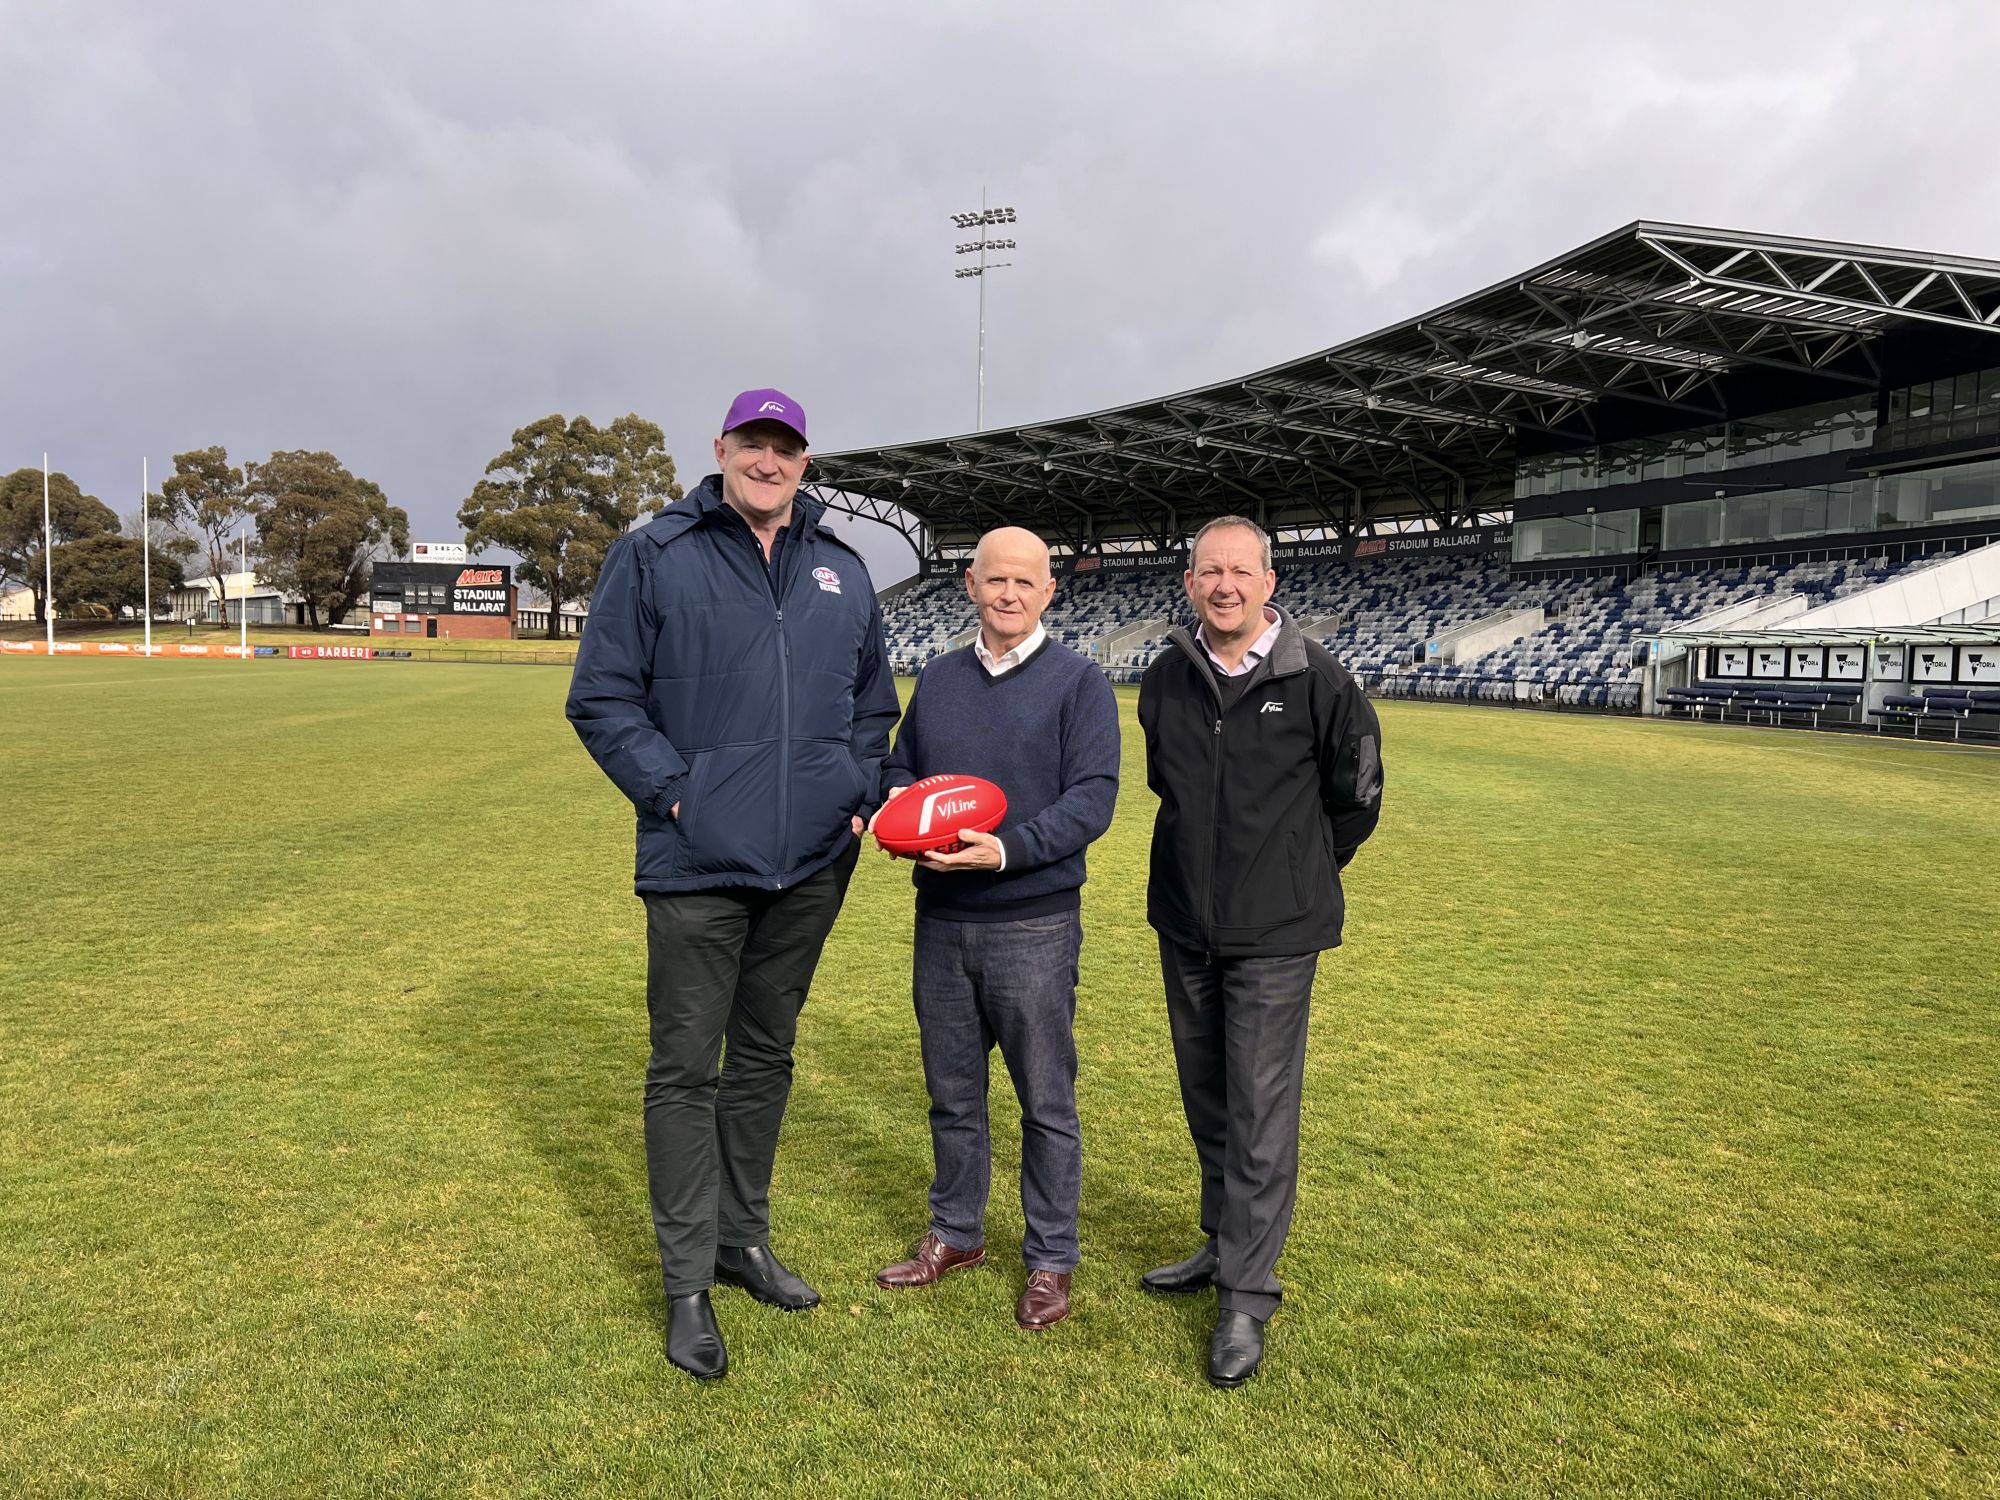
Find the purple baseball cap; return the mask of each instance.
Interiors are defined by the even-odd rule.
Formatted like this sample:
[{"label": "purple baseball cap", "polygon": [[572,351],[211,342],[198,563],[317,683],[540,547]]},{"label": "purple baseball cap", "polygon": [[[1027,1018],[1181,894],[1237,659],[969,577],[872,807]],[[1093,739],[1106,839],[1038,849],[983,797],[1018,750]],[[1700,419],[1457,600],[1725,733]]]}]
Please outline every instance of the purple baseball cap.
[{"label": "purple baseball cap", "polygon": [[798,403],[777,389],[762,388],[745,391],[735,397],[730,406],[721,430],[725,434],[741,426],[758,421],[774,421],[792,429],[804,443],[808,441],[805,413]]}]

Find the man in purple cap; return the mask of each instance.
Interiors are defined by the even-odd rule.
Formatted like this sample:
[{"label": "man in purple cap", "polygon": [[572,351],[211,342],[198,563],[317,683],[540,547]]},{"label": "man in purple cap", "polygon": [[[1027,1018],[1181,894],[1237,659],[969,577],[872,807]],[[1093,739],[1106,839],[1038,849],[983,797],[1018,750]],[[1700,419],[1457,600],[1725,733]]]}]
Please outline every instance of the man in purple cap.
[{"label": "man in purple cap", "polygon": [[735,397],[714,446],[720,472],[612,546],[600,575],[565,709],[584,746],[637,811],[636,890],[647,908],[650,1056],[645,1085],[645,1141],[652,1212],[668,1304],[667,1357],[698,1379],[722,1376],[728,1360],[708,1294],[717,1280],[744,1288],[755,1300],[792,1311],[815,1306],[820,1296],[769,1248],[769,1185],[791,1077],[797,1018],[856,860],[898,705],[873,586],[861,557],[821,524],[822,506],[797,494],[807,461],[806,414],[783,392],[760,388]]}]

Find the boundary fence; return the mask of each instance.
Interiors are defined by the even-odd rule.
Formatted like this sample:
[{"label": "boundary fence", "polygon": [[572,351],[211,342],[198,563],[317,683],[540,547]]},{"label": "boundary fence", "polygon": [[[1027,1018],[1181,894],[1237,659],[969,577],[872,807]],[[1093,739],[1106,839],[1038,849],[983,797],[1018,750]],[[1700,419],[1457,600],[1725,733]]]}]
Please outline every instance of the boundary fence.
[{"label": "boundary fence", "polygon": [[[574,666],[575,654],[496,649],[478,650],[446,648],[387,648],[362,645],[306,645],[252,646],[173,643],[155,643],[150,649],[141,643],[56,641],[53,655],[62,656],[159,658],[164,660],[273,658],[287,660],[326,660],[349,661],[408,660]],[[50,655],[46,641],[0,641],[0,655]]]}]

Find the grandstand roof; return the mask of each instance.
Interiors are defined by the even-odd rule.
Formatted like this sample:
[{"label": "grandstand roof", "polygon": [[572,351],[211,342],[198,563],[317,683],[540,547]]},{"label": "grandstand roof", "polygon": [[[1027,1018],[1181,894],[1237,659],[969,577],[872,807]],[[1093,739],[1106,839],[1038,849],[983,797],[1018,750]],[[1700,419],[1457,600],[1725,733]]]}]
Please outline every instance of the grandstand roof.
[{"label": "grandstand roof", "polygon": [[1641,408],[1664,416],[1654,430],[1705,425],[1727,416],[1719,381],[1742,370],[1763,369],[1836,393],[1881,385],[1875,343],[1892,327],[1928,324],[2000,334],[2000,262],[1639,221],[1494,285],[1383,330],[1247,376],[1111,409],[1015,427],[814,456],[806,482],[830,506],[896,526],[923,551],[965,542],[1001,522],[1029,525],[1079,551],[1111,538],[1170,548],[1208,516],[1231,510],[1254,515],[1270,528],[1323,528],[1343,536],[1376,522],[1415,518],[1440,526],[1471,524],[1510,507],[1517,443],[1544,449],[1591,441],[1612,407],[1626,425]]}]

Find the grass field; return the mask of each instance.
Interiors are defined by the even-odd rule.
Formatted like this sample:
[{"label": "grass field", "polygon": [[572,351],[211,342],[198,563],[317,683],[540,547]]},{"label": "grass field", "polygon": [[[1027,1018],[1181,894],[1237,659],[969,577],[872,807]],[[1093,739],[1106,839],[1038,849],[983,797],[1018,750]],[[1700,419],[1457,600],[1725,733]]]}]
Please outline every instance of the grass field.
[{"label": "grass field", "polygon": [[922,1231],[929,1141],[907,977],[912,912],[904,875],[865,859],[806,1012],[775,1195],[777,1248],[828,1295],[815,1313],[787,1316],[718,1291],[732,1372],[700,1387],[665,1365],[637,1117],[644,1044],[641,910],[629,893],[630,816],[559,717],[565,673],[452,667],[0,660],[0,781],[9,901],[0,941],[0,1494],[30,1496],[1371,1494],[2000,1495],[1999,755],[1831,738],[1387,703],[1383,827],[1350,870],[1350,943],[1323,963],[1313,1018],[1301,1202],[1264,1374],[1230,1394],[1202,1378],[1211,1302],[1143,1297],[1138,1271],[1193,1248],[1195,1190],[1142,898],[1149,805],[1130,713],[1119,821],[1093,854],[1079,1014],[1086,1169],[1076,1317],[1039,1338],[1016,1331],[1018,1133],[999,1107],[992,1264],[925,1294],[879,1293],[869,1277]]}]

